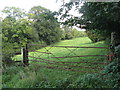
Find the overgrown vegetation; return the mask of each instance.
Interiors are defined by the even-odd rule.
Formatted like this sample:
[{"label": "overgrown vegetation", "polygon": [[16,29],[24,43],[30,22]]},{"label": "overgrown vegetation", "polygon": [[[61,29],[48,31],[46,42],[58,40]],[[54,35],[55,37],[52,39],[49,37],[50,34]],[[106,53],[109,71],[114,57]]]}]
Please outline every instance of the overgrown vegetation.
[{"label": "overgrown vegetation", "polygon": [[[6,7],[2,12],[6,13],[7,16],[0,22],[2,24],[3,40],[3,64],[13,64],[10,66],[4,66],[3,71],[3,88],[34,88],[32,87],[39,88],[58,88],[62,87],[67,88],[119,88],[120,86],[118,82],[120,81],[120,75],[119,71],[120,67],[120,42],[119,38],[120,30],[119,32],[120,26],[119,18],[120,8],[120,2],[112,3],[108,3],[104,2],[100,3],[84,2],[82,7],[79,8],[80,0],[76,0],[69,3],[63,4],[64,8],[61,8],[59,13],[60,15],[62,11],[66,13],[64,13],[61,18],[65,18],[67,16],[71,17],[64,22],[61,23],[69,25],[62,28],[60,28],[60,23],[58,22],[56,17],[54,17],[55,13],[53,13],[47,9],[40,6],[36,6],[30,9],[29,13],[25,13],[25,11],[19,8],[11,7]],[[74,69],[78,71],[80,70],[92,72],[92,74],[86,73],[67,71],[56,69],[50,68],[52,69],[43,68],[41,65],[56,66],[57,69],[59,65],[55,64],[55,63],[50,65],[48,61],[47,65],[45,62],[41,63],[34,63],[30,61],[30,67],[24,67],[18,66],[11,61],[20,59],[19,55],[15,56],[14,52],[20,52],[20,47],[23,47],[27,43],[50,45],[60,45],[93,46],[107,46],[100,40],[104,40],[110,37],[111,32],[114,32],[111,41],[111,52],[114,56],[112,61],[104,61],[105,58],[99,57],[78,58],[74,59],[74,58],[58,60],[59,61],[64,61],[66,62],[70,60],[72,61],[78,61],[95,62],[104,62],[109,64],[104,67],[104,65],[90,64],[63,64],[59,67],[68,68],[65,70],[70,70]],[[56,56],[64,56],[68,54],[70,56],[74,55],[95,54],[104,54],[108,51],[102,50],[98,51],[93,49],[89,50],[90,49],[69,49],[68,51],[74,50],[76,52],[72,53],[68,52],[60,48],[58,49],[54,48],[49,51],[50,47],[41,48],[36,46],[30,49],[32,50],[43,51],[47,50],[52,53]],[[89,39],[87,38],[78,39],[77,37],[85,37],[86,35],[84,32],[80,32],[67,26],[72,26],[76,25],[80,28],[83,24],[87,30],[87,35],[94,43],[91,43]],[[72,6],[76,6],[79,13],[82,13],[82,17],[75,17],[71,16],[68,12],[72,9]],[[39,53],[31,52],[29,54],[39,58],[40,57],[45,58],[43,59],[48,59],[48,57],[54,57],[51,55],[47,56],[43,55],[42,57]],[[75,68],[69,67],[69,65],[80,66],[89,66],[89,69]],[[49,59],[49,61],[57,61],[56,59]],[[105,68],[102,70],[95,70],[98,68]],[[97,68],[95,69],[89,70],[91,66],[93,68]],[[93,74],[95,71],[98,74]],[[61,42],[59,42],[60,40],[65,40]],[[33,58],[29,58],[30,60]]]}]

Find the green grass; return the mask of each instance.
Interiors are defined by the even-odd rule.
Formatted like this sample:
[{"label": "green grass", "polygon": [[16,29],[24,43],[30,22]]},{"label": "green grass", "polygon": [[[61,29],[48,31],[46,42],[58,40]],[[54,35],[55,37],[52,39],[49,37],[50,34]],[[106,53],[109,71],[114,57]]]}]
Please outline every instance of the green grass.
[{"label": "green grass", "polygon": [[[29,88],[33,87],[37,88],[47,88],[66,87],[93,87],[91,86],[87,86],[83,85],[83,82],[79,82],[78,84],[79,79],[81,81],[85,81],[81,78],[85,75],[92,74],[98,74],[102,71],[100,70],[106,65],[99,64],[81,63],[59,63],[62,62],[82,62],[101,63],[105,63],[107,62],[105,57],[90,57],[64,58],[57,59],[55,58],[50,58],[53,57],[58,57],[82,55],[103,55],[107,54],[108,51],[105,49],[97,49],[89,48],[91,49],[85,48],[76,48],[78,49],[73,48],[69,48],[69,50],[66,48],[56,47],[52,47],[52,48],[48,46],[49,47],[45,47],[38,50],[36,51],[43,52],[49,52],[53,54],[46,54],[35,52],[29,52],[29,56],[33,56],[33,57],[45,59],[45,60],[37,59],[34,60],[43,61],[41,62],[37,62],[29,61],[30,64],[29,67],[16,67],[16,66],[9,68],[9,67],[4,70],[3,71],[3,87],[20,88],[25,88],[23,87]],[[70,40],[66,40],[53,44],[56,46],[89,46],[102,47],[106,47],[106,46],[103,41],[95,43],[91,43],[90,39],[86,37],[82,38],[77,38]],[[15,60],[20,60],[21,55],[18,55],[13,58]],[[99,83],[103,87],[106,87],[99,81],[95,83]],[[29,60],[31,60],[34,58],[29,57]],[[74,51],[74,54],[69,51]],[[49,61],[45,61],[46,59]],[[50,67],[52,68],[47,68]]]},{"label": "green grass", "polygon": [[[72,56],[89,55],[105,55],[107,54],[107,50],[105,49],[88,48],[69,48],[57,47],[53,47],[47,46],[49,47],[45,47],[41,49],[35,51],[40,51],[38,52],[29,52],[29,56],[36,57],[34,58],[29,57],[29,60],[37,60],[42,62],[29,61],[30,63],[30,65],[34,63],[35,64],[47,66],[51,67],[70,68],[71,70],[74,69],[76,71],[80,71],[82,74],[82,71],[90,73],[90,72],[92,73],[97,71],[98,72],[97,68],[100,69],[104,67],[104,65],[96,64],[93,63],[104,63],[102,62],[106,63],[106,57],[100,57],[102,56],[96,57],[97,56],[92,57],[94,56],[88,57],[82,57],[66,58],[51,58],[54,57],[59,57]],[[77,38],[70,40],[65,40],[57,43],[51,46],[84,46],[93,47],[91,46],[98,47],[105,47],[104,43],[102,42],[104,41],[96,43],[91,43],[90,39],[86,37],[82,38]],[[90,63],[60,63],[62,62],[92,62]],[[18,60],[16,59],[20,60],[20,58],[21,57],[17,56],[13,59]],[[48,52],[53,54],[38,53],[41,52]],[[38,59],[38,58],[42,58],[43,59]],[[44,59],[46,60],[41,60]],[[51,63],[53,64],[48,64]],[[81,68],[80,70],[78,69]],[[91,64],[92,63],[94,64]],[[94,69],[95,68],[97,69]]]}]

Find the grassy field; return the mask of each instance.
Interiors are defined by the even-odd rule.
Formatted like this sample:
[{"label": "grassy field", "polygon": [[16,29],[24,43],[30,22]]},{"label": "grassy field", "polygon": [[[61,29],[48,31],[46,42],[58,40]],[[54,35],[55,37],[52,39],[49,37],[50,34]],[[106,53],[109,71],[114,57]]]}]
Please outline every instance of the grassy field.
[{"label": "grassy field", "polygon": [[[72,56],[89,55],[105,55],[107,54],[107,50],[106,49],[86,48],[70,48],[56,47],[52,47],[48,46],[38,50],[35,51],[37,52],[29,52],[29,60],[35,60],[33,61],[29,61],[31,65],[32,64],[35,64],[47,66],[52,67],[54,66],[55,68],[57,67],[62,68],[60,67],[65,68],[72,70],[77,71],[82,73],[83,71],[87,73],[87,72],[92,73],[98,71],[96,72],[100,72],[97,70],[100,69],[104,67],[104,65],[102,64],[95,64],[97,63],[101,63],[106,62],[106,57],[100,57],[102,56],[96,57],[97,56],[92,57],[94,56],[88,57],[77,57],[71,58],[73,57],[67,58],[51,58],[54,57],[61,57]],[[104,42],[92,43],[91,43],[90,39],[89,39],[86,37],[82,38],[77,38],[70,40],[65,40],[57,43],[52,46],[83,46],[94,47],[92,46],[99,47],[104,47],[106,46],[102,43]],[[20,57],[18,56],[13,59],[18,60],[20,60]],[[77,63],[69,63],[71,62],[79,62]],[[89,62],[87,63],[79,63],[81,62]],[[52,54],[45,54],[47,53],[51,53]],[[45,51],[46,53],[44,53]],[[62,63],[63,62],[65,63]]]},{"label": "grassy field", "polygon": [[[47,46],[49,47],[44,47],[38,50],[35,50],[39,52],[29,52],[29,60],[36,60],[34,61],[29,61],[30,64],[29,67],[19,67],[14,66],[7,68],[4,70],[3,71],[3,87],[20,88],[25,88],[23,87],[30,88],[34,88],[32,87],[39,88],[47,88],[66,87],[93,87],[93,85],[85,85],[85,83],[84,79],[86,79],[86,74],[88,78],[89,77],[93,77],[90,75],[95,74],[99,74],[104,67],[106,65],[97,63],[107,63],[106,57],[84,57],[64,58],[51,58],[54,57],[60,57],[71,56],[90,55],[106,55],[108,52],[109,51],[105,49],[85,48],[69,48],[53,47]],[[84,38],[77,38],[70,40],[65,40],[54,44],[54,46],[87,46],[92,47],[106,47],[106,46],[103,41],[95,43],[91,43],[90,39],[86,37],[82,37]],[[21,55],[18,55],[13,58],[15,60],[20,60]],[[102,87],[106,87],[103,84],[103,82],[99,82],[99,80],[95,82],[98,83],[99,83],[99,88],[102,84]],[[42,52],[48,52],[52,54],[39,53]],[[82,62],[87,62],[85,63],[81,63]],[[73,63],[69,63],[71,62],[75,62]],[[75,63],[76,62],[80,62],[79,63]],[[97,84],[96,87],[98,87]],[[36,58],[31,58],[34,57]]]}]

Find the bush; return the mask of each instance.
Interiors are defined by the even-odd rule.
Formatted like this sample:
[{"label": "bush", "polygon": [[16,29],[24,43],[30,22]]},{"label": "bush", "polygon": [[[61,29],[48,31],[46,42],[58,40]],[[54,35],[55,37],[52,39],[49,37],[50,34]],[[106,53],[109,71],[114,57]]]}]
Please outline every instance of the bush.
[{"label": "bush", "polygon": [[76,80],[74,84],[76,86],[74,87],[81,88],[108,88],[109,86],[96,74],[85,74],[84,76],[80,77]]},{"label": "bush", "polygon": [[118,82],[119,80],[120,82],[120,59],[117,58],[115,59],[110,63],[106,66],[103,72],[105,75],[102,77],[105,78],[107,77],[106,83],[108,81],[110,86],[112,86],[114,88],[118,88],[119,87],[120,89],[120,86]]},{"label": "bush", "polygon": [[71,33],[74,38],[81,37],[86,37],[87,36],[85,31],[79,31],[75,29],[73,29],[72,28]]},{"label": "bush", "polygon": [[43,47],[40,45],[46,46],[47,45],[44,41],[40,41],[38,42],[31,42],[28,44],[34,44],[32,45],[28,45],[28,49],[31,51],[32,50],[37,50]]},{"label": "bush", "polygon": [[65,39],[72,39],[73,37],[71,33],[69,31],[67,34],[66,32]]},{"label": "bush", "polygon": [[3,43],[2,52],[2,57],[3,65],[6,64],[11,64],[12,62],[12,61],[11,57],[14,56],[14,52],[15,52],[13,48],[14,47],[13,44],[6,42],[7,43]]},{"label": "bush", "polygon": [[106,39],[101,35],[103,34],[101,34],[96,30],[88,30],[90,31],[86,31],[87,35],[91,40],[93,43],[104,40]]}]

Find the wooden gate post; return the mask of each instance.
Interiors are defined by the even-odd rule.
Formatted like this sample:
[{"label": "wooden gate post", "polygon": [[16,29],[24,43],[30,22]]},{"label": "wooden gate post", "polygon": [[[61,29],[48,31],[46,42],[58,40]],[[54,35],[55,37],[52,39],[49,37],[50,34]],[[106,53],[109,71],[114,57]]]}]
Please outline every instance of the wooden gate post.
[{"label": "wooden gate post", "polygon": [[25,48],[24,46],[21,50],[22,56],[22,61],[23,65],[28,66],[29,64],[28,65],[29,60],[28,59],[28,48],[27,43]]}]

